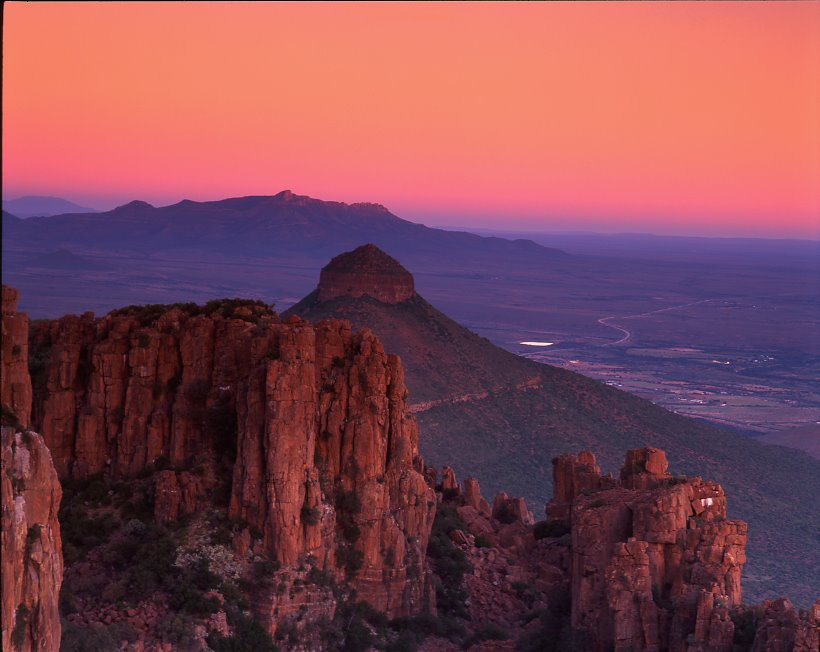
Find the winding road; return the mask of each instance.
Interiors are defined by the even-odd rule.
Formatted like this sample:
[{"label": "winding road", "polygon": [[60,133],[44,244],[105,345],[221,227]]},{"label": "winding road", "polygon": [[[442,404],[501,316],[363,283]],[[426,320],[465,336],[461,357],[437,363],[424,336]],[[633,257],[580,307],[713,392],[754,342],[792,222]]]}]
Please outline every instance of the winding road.
[{"label": "winding road", "polygon": [[617,341],[606,344],[603,346],[613,346],[628,342],[632,338],[632,333],[628,330],[620,326],[608,323],[610,320],[619,319],[626,319],[642,317],[692,306],[714,301],[713,299],[707,299],[655,310],[639,314],[624,316],[611,316],[598,319],[597,322],[607,327],[617,330],[624,335]]}]

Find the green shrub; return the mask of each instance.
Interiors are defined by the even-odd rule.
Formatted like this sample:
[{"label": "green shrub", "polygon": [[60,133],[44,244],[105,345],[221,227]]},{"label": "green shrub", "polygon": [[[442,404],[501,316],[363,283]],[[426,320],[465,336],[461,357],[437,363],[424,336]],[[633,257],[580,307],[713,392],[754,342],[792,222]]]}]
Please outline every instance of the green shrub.
[{"label": "green shrub", "polygon": [[326,571],[313,567],[308,572],[306,578],[307,583],[319,586],[332,586],[334,582],[331,574]]},{"label": "green shrub", "polygon": [[63,552],[67,565],[84,557],[89,550],[107,541],[119,525],[118,520],[110,514],[94,515],[89,514],[89,510],[81,501],[63,500],[58,514],[63,542]]},{"label": "green shrub", "polygon": [[399,633],[395,640],[391,642],[388,649],[392,652],[416,652],[421,641],[419,633],[408,630],[404,630]]},{"label": "green shrub", "polygon": [[132,642],[137,639],[137,633],[126,623],[116,623],[109,625],[98,623],[86,626],[79,626],[64,620],[62,624],[62,636],[60,648],[60,652],[108,652],[119,649],[120,641],[125,640]]},{"label": "green shrub", "polygon": [[490,623],[481,626],[475,630],[475,632],[462,643],[462,648],[467,649],[473,645],[488,640],[507,640],[509,636],[506,630],[494,623]]},{"label": "green shrub", "polygon": [[[378,639],[383,638],[388,632],[388,620],[384,614],[376,610],[369,603],[350,600],[344,600],[339,602],[333,621],[329,622],[325,621],[320,627],[320,634],[324,644],[323,649],[329,650],[351,652],[363,652],[374,647],[378,649],[385,649]],[[372,634],[374,629],[377,635]]]},{"label": "green shrub", "polygon": [[169,304],[130,305],[110,312],[110,316],[131,316],[136,318],[141,327],[152,326],[162,315],[176,308],[191,317],[218,314],[226,318],[233,317],[236,309],[240,307],[249,307],[253,312],[252,317],[244,316],[240,318],[255,324],[259,318],[259,314],[272,314],[272,307],[262,301],[237,298],[225,298],[212,300],[201,306],[193,302]]},{"label": "green shrub", "polygon": [[215,613],[221,609],[221,603],[215,596],[205,597],[199,588],[180,579],[174,585],[171,589],[168,599],[168,603],[171,608],[175,610],[199,616],[206,616]]},{"label": "green shrub", "polygon": [[452,531],[467,528],[453,505],[443,501],[437,508],[427,551],[438,579],[436,586],[437,607],[442,615],[467,618],[468,614],[465,605],[467,596],[464,586],[464,575],[472,568],[463,551],[454,545],[449,536]]},{"label": "green shrub", "polygon": [[193,644],[195,639],[194,632],[194,620],[190,615],[183,613],[178,613],[168,612],[161,620],[158,626],[158,629],[162,639],[175,645],[175,649],[187,649]]},{"label": "green shrub", "polygon": [[484,534],[480,534],[475,537],[475,546],[478,548],[488,548],[492,547],[492,544],[488,538]]},{"label": "green shrub", "polygon": [[271,575],[281,568],[280,562],[273,560],[261,560],[254,562],[254,574],[259,575]]},{"label": "green shrub", "polygon": [[108,488],[100,476],[92,479],[83,492],[83,497],[85,501],[97,503],[102,503],[108,496]]},{"label": "green shrub", "polygon": [[345,569],[348,578],[352,577],[363,565],[363,555],[362,551],[358,550],[347,544],[343,544],[336,548],[336,565]]},{"label": "green shrub", "polygon": [[360,529],[355,520],[355,515],[361,513],[361,504],[354,491],[348,491],[338,490],[335,499],[337,526],[338,525],[342,532],[343,539],[350,543],[357,541],[361,534]]},{"label": "green shrub", "polygon": [[228,619],[232,629],[232,636],[226,637],[213,633],[209,634],[207,638],[208,646],[215,652],[246,652],[252,650],[258,652],[278,652],[278,648],[261,625],[251,618],[238,610],[228,610]]}]

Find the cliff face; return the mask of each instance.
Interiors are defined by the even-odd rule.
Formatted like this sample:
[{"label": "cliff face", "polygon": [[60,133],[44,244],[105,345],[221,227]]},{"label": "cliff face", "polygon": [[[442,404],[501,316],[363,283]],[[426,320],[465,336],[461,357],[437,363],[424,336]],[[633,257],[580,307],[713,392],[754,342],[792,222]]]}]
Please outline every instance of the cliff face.
[{"label": "cliff face", "polygon": [[293,317],[285,324],[263,306],[230,307],[206,314],[183,306],[163,313],[127,309],[101,318],[69,316],[38,328],[33,336],[34,350],[45,363],[36,379],[35,419],[52,451],[60,476],[81,479],[103,471],[110,478],[131,478],[163,461],[178,470],[156,474],[155,518],[168,521],[198,508],[204,490],[197,476],[182,470],[220,458],[235,461],[230,492],[230,515],[260,532],[268,556],[288,566],[304,560],[345,580],[375,607],[391,615],[417,613],[423,606],[425,591],[424,555],[436,502],[423,477],[415,421],[405,413],[405,390],[400,360],[387,354],[371,332],[352,333],[347,322],[331,320],[312,326]]},{"label": "cliff face", "polygon": [[793,606],[788,599],[782,598],[764,602],[762,606],[763,614],[759,621],[756,631],[752,652],[814,652],[820,649],[820,599],[817,600],[807,612],[800,613]]},{"label": "cliff face", "polygon": [[300,556],[311,555],[320,568],[334,569],[343,566],[360,596],[391,615],[417,613],[423,606],[424,555],[435,509],[435,498],[425,482],[417,448],[418,436],[414,420],[405,413],[405,391],[399,358],[385,354],[379,341],[367,330],[352,336],[346,322],[328,321],[313,327],[303,323],[292,324],[279,340],[279,358],[259,369],[238,397],[239,436],[230,512],[233,517],[245,519],[262,532],[266,547],[282,564],[294,564]]},{"label": "cliff face", "polygon": [[669,475],[665,453],[652,447],[628,451],[619,479],[602,475],[592,452],[558,456],[553,461],[555,499],[547,505],[547,519],[532,526],[524,502],[499,493],[490,508],[474,479],[468,478],[461,489],[451,468],[445,467],[439,487],[442,513],[454,508],[463,523],[448,534],[472,565],[464,580],[473,628],[491,622],[518,640],[516,649],[534,652],[545,649],[574,649],[592,652],[739,652],[816,652],[820,638],[820,600],[809,610],[796,610],[786,598],[751,606],[741,606],[740,572],[745,561],[746,523],[726,519],[726,499],[721,486],[703,479]]},{"label": "cliff face", "polygon": [[[205,309],[194,306],[128,308],[96,320],[91,313],[37,325],[32,335],[33,421],[45,437],[3,429],[3,644],[19,640],[24,649],[58,649],[60,632],[57,600],[62,574],[60,531],[55,518],[61,495],[56,475],[81,480],[102,473],[108,481],[141,477],[152,489],[154,519],[166,524],[215,506],[220,475],[232,468],[226,490],[235,563],[246,566],[272,560],[251,605],[257,620],[273,635],[287,623],[309,645],[320,645],[316,624],[334,618],[339,602],[326,577],[393,617],[435,610],[436,591],[442,592],[445,617],[471,616],[474,625],[492,623],[535,643],[561,636],[579,650],[729,652],[737,642],[734,620],[741,600],[740,573],[745,560],[746,523],[726,519],[726,497],[718,483],[669,475],[664,451],[648,448],[629,451],[618,479],[602,475],[592,452],[554,458],[554,498],[546,508],[548,520],[536,524],[524,501],[501,492],[489,503],[472,477],[461,488],[451,467],[444,467],[437,497],[435,475],[419,458],[417,424],[407,413],[402,366],[367,328],[354,334],[346,321],[324,320],[314,326],[292,316],[284,323],[265,306],[246,302],[223,302]],[[805,614],[781,599],[753,611],[754,650],[817,650],[820,604]],[[459,588],[450,586],[455,559],[447,546],[459,546],[469,564],[458,575],[468,599],[459,613]],[[438,499],[443,516],[432,555],[425,558]],[[25,385],[27,377],[4,352],[3,374]],[[431,582],[430,568],[439,572],[438,582]]]},{"label": "cliff face", "polygon": [[62,545],[57,515],[62,494],[49,452],[40,436],[32,432],[17,432],[12,428],[2,427],[2,434],[2,543],[2,649],[9,650],[57,652],[60,646],[61,625],[58,609],[58,598],[63,577]]},{"label": "cliff face", "polygon": [[16,289],[2,285],[2,357],[0,361],[0,386],[2,393],[2,406],[9,410],[23,427],[28,426],[31,418],[32,390],[28,367],[28,344],[29,322],[27,314],[16,312],[16,305],[19,294]]},{"label": "cliff face", "polygon": [[57,517],[62,493],[49,451],[39,434],[25,430],[31,417],[32,389],[28,366],[28,316],[16,312],[17,290],[4,285],[2,289],[2,358],[1,362],[3,416],[0,482],[2,486],[2,649],[55,651],[59,649],[61,628],[58,610],[58,598],[63,576],[63,562],[59,523]]},{"label": "cliff face", "polygon": [[388,304],[399,303],[415,295],[414,282],[412,275],[394,259],[372,244],[367,244],[333,258],[321,271],[318,292],[319,301],[327,301],[342,297],[360,297],[366,295]]},{"label": "cliff face", "polygon": [[[670,477],[664,452],[654,448],[629,451],[618,482],[608,477],[595,479],[595,460],[590,452],[555,459],[556,498],[547,508],[548,514],[563,514],[568,501],[569,514],[564,518],[572,534],[571,575],[572,606],[571,619],[573,628],[587,637],[590,649],[601,650],[613,645],[615,650],[731,650],[734,628],[728,610],[741,604],[740,573],[745,560],[746,523],[726,519],[726,498],[720,485],[697,478]],[[565,487],[582,487],[576,496]]]}]

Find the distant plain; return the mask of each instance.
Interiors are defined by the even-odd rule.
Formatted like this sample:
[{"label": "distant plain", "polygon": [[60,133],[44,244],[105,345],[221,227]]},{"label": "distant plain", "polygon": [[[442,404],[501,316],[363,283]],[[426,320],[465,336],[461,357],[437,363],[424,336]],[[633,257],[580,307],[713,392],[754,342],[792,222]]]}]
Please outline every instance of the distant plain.
[{"label": "distant plain", "polygon": [[[381,244],[413,273],[419,290],[432,304],[491,342],[532,359],[571,369],[643,396],[673,411],[757,435],[820,423],[820,256],[820,242],[718,238],[682,238],[635,235],[483,233],[494,236],[530,239],[570,254],[537,261],[503,257],[442,256],[409,247],[403,251]],[[21,305],[35,320],[91,310],[98,314],[129,304],[203,301],[217,297],[236,296],[262,299],[284,311],[313,289],[328,255],[325,250],[283,250],[272,240],[268,253],[203,250],[181,246],[152,252],[130,250],[126,241],[121,248],[76,245],[45,252],[39,245],[3,238],[3,279],[21,290]],[[783,439],[791,445],[816,446],[814,430],[806,430],[802,436]],[[550,342],[550,346],[527,346],[523,341]]]}]

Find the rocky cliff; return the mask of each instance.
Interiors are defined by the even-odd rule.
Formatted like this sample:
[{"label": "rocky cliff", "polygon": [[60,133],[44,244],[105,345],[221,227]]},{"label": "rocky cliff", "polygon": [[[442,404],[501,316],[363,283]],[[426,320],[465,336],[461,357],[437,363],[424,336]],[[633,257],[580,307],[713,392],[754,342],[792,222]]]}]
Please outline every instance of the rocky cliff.
[{"label": "rocky cliff", "polygon": [[[536,524],[523,499],[499,492],[490,504],[472,477],[459,486],[453,467],[444,467],[440,484],[419,458],[417,425],[407,411],[402,365],[367,328],[355,333],[346,321],[325,320],[313,325],[291,316],[283,322],[263,303],[227,300],[206,305],[128,307],[96,320],[91,313],[36,325],[30,338],[34,422],[53,451],[54,463],[39,435],[3,428],[3,642],[19,641],[24,649],[57,649],[60,633],[57,597],[62,577],[57,472],[66,482],[66,584],[68,635],[76,642],[93,632],[129,633],[140,650],[186,644],[202,649],[220,635],[249,636],[246,612],[287,650],[340,649],[378,633],[387,647],[436,631],[426,650],[453,650],[453,642],[477,650],[504,649],[559,649],[709,652],[740,650],[816,652],[820,602],[806,613],[782,599],[751,608],[741,606],[740,574],[745,561],[746,523],[726,519],[726,497],[718,483],[669,474],[665,452],[652,448],[629,450],[618,478],[603,476],[592,452],[554,458],[554,498],[546,507],[547,519]],[[384,614],[402,617],[385,630],[384,617],[358,611],[353,600],[363,600]],[[187,622],[185,638],[167,616]],[[12,373],[12,360],[4,355],[4,379]]]},{"label": "rocky cliff", "polygon": [[27,314],[17,312],[16,307],[19,294],[16,289],[2,285],[2,358],[0,358],[0,386],[2,394],[2,404],[4,411],[8,411],[23,427],[28,426],[31,417],[32,389],[28,366],[28,348],[29,322]]},{"label": "rocky cliff", "polygon": [[31,337],[37,360],[34,418],[54,456],[60,477],[82,480],[101,473],[110,480],[134,477],[164,466],[173,468],[156,474],[154,513],[158,521],[172,521],[206,503],[207,482],[190,470],[224,461],[233,464],[229,516],[259,533],[268,558],[290,567],[306,561],[357,590],[359,597],[392,616],[416,613],[426,605],[424,552],[435,510],[435,500],[424,480],[415,421],[405,410],[406,393],[400,359],[385,353],[378,339],[367,330],[352,334],[349,323],[332,319],[313,326],[294,317],[283,323],[266,306],[249,302],[225,302],[200,308],[192,306],[126,308],[101,318],[69,316],[37,327]]},{"label": "rocky cliff", "polygon": [[[572,535],[571,577],[573,629],[587,634],[591,649],[639,650],[666,649],[672,650],[731,649],[734,628],[728,610],[741,604],[740,574],[745,561],[746,523],[726,519],[726,498],[720,485],[697,478],[670,477],[664,451],[649,448],[629,451],[618,482],[603,477],[597,487],[593,486],[572,498],[568,524]],[[556,484],[590,485],[589,465],[595,465],[592,456],[586,452],[586,467],[572,456],[556,459]],[[581,476],[570,480],[561,475],[564,470]],[[555,512],[554,503],[548,511]]]},{"label": "rocky cliff", "polygon": [[63,577],[63,565],[60,530],[57,516],[61,498],[61,489],[47,448],[39,434],[3,426],[2,434],[2,541],[2,649],[9,650],[56,652],[60,647],[61,624],[58,609],[58,598]]},{"label": "rocky cliff", "polygon": [[[439,487],[444,505],[453,504],[462,523],[449,532],[450,539],[463,551],[471,566],[463,580],[475,635],[518,639],[516,650],[548,650],[709,652],[770,651],[816,652],[820,635],[820,600],[808,611],[797,610],[785,598],[755,606],[741,606],[741,571],[745,561],[746,523],[726,519],[726,498],[720,485],[702,479],[669,475],[665,452],[652,448],[629,450],[618,479],[602,475],[592,452],[558,456],[553,461],[555,498],[546,506],[547,519],[532,526],[524,501],[497,494],[491,511],[475,480],[469,477],[461,490],[450,467],[446,467]],[[495,630],[480,629],[489,622]]]},{"label": "rocky cliff", "polygon": [[2,289],[2,357],[1,361],[3,418],[0,481],[2,485],[2,647],[6,650],[59,650],[61,629],[58,608],[58,597],[63,576],[63,564],[60,531],[57,515],[61,498],[61,490],[49,451],[39,435],[26,429],[31,417],[32,390],[28,367],[28,316],[16,312],[17,290],[4,285]]}]

